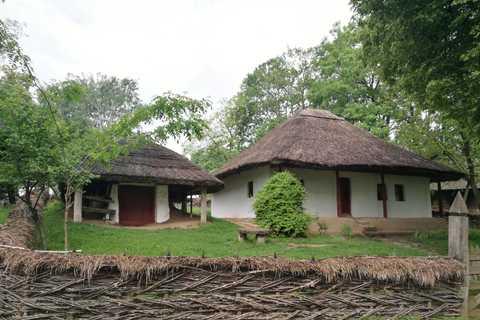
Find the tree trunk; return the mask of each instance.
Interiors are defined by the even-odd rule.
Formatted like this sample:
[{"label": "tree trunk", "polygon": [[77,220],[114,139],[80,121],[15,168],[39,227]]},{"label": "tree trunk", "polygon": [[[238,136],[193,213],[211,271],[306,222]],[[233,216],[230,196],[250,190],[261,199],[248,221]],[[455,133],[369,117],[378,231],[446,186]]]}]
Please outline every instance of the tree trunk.
[{"label": "tree trunk", "polygon": [[15,204],[16,202],[16,196],[17,190],[11,186],[7,185],[6,188],[7,188],[7,192],[10,205],[11,204]]},{"label": "tree trunk", "polygon": [[470,146],[469,141],[466,137],[463,132],[460,132],[464,143],[464,153],[466,158],[468,169],[468,173],[466,176],[467,181],[475,197],[475,200],[478,208],[480,208],[480,192],[478,188],[477,189],[476,180],[474,160],[471,155],[470,150]]},{"label": "tree trunk", "polygon": [[70,183],[67,182],[66,190],[65,195],[65,202],[64,223],[64,251],[68,251],[68,216],[69,210],[72,206],[72,202],[71,197],[72,196],[71,187]]}]

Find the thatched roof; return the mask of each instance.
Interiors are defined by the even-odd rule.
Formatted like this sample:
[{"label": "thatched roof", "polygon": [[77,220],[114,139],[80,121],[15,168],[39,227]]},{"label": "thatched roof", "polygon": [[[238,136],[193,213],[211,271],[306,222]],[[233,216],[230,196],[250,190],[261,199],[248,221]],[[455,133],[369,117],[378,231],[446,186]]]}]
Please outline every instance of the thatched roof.
[{"label": "thatched roof", "polygon": [[428,177],[433,181],[459,180],[464,175],[453,169],[421,157],[385,141],[333,114],[329,111],[308,109],[301,110],[276,127],[250,147],[235,158],[212,173],[221,179],[243,171],[267,165],[276,166],[304,168],[319,170],[336,170],[422,176]]},{"label": "thatched roof", "polygon": [[[218,191],[224,188],[224,183],[212,175],[206,170],[190,161],[185,157],[165,147],[153,143],[151,146],[137,149],[129,153],[128,157],[121,156],[119,160],[111,162],[109,172],[103,166],[97,166],[93,169],[92,173],[100,176],[100,180],[115,182],[120,182],[153,183],[167,185],[176,185],[189,186],[193,188],[202,186],[206,186],[209,193]],[[126,143],[122,140],[121,144]]]}]

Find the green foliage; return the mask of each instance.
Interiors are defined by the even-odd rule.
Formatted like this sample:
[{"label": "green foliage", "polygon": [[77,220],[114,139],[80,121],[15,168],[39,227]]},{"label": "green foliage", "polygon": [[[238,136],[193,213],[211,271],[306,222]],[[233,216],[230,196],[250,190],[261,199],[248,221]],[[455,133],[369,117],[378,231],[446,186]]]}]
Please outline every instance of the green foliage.
[{"label": "green foliage", "polygon": [[285,172],[277,173],[271,178],[267,182],[260,191],[256,192],[253,208],[256,216],[255,220],[257,224],[263,228],[272,229],[274,236],[297,237],[307,237],[310,222],[313,217],[306,213],[303,206],[303,202],[307,194],[302,184],[290,172],[286,171]]},{"label": "green foliage", "polygon": [[324,220],[322,219],[318,219],[317,222],[318,229],[320,234],[324,234],[328,229],[329,227],[328,223]]},{"label": "green foliage", "polygon": [[120,79],[114,76],[109,76],[99,73],[94,76],[90,74],[79,76],[69,75],[65,82],[60,82],[56,81],[47,86],[47,91],[52,92],[65,91],[63,83],[67,82],[75,82],[82,86],[85,93],[78,99],[57,99],[56,104],[63,120],[69,123],[76,123],[80,122],[85,126],[96,128],[103,130],[108,126],[116,122],[123,116],[129,112],[133,112],[140,106],[141,102],[138,93],[138,85],[137,81],[129,78]]},{"label": "green foliage", "polygon": [[198,141],[190,141],[182,145],[183,149],[183,153],[189,155],[191,161],[210,171],[215,170],[237,155],[241,150],[235,130],[235,123],[234,114],[238,104],[238,99],[235,97],[229,100],[222,100],[220,110],[216,111],[206,122],[208,129],[204,131],[204,136],[202,140]]},{"label": "green foliage", "polygon": [[16,189],[24,189],[24,195],[20,198],[31,208],[35,208],[35,204],[30,202],[30,194],[34,188],[42,188],[53,185],[61,167],[61,159],[58,147],[58,139],[53,122],[47,110],[34,103],[29,91],[32,82],[25,75],[3,68],[3,75],[0,79],[0,142],[1,147],[0,152],[0,183]]},{"label": "green foliage", "polygon": [[347,223],[343,225],[342,224],[341,230],[340,228],[342,236],[346,239],[352,238],[353,236],[353,228]]},{"label": "green foliage", "polygon": [[315,107],[330,110],[335,114],[344,118],[351,123],[378,136],[383,139],[389,140],[389,135],[392,128],[394,111],[399,101],[394,102],[395,93],[379,81],[376,68],[367,66],[358,58],[361,51],[357,31],[357,26],[353,23],[343,28],[337,23],[331,31],[332,40],[324,39],[321,44],[314,48],[316,56],[313,62],[319,71],[308,93],[308,98]]},{"label": "green foliage", "polygon": [[9,212],[13,210],[15,207],[15,205],[8,205],[6,206],[0,206],[0,225],[5,223],[7,221]]},{"label": "green foliage", "polygon": [[312,80],[315,76],[315,71],[311,63],[314,55],[312,49],[290,48],[280,56],[271,59],[259,66],[243,80],[239,96],[240,103],[236,112],[236,132],[242,146],[247,147],[294,113],[299,109],[308,107],[310,103],[307,99],[307,93],[310,87]]}]

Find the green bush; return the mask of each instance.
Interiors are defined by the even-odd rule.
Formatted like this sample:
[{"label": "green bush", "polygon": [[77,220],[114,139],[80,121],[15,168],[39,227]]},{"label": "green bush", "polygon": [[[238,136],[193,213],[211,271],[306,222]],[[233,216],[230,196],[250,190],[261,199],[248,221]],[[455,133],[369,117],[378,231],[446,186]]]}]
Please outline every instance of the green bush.
[{"label": "green bush", "polygon": [[253,210],[256,215],[256,223],[263,228],[273,229],[273,236],[298,237],[304,237],[308,236],[309,225],[312,217],[306,213],[303,204],[304,199],[308,196],[303,186],[298,179],[296,179],[292,173],[285,171],[274,175],[264,186],[261,190],[257,192],[253,206]]},{"label": "green bush", "polygon": [[343,225],[342,224],[341,230],[340,228],[343,237],[346,239],[352,238],[353,236],[353,229],[348,223]]},{"label": "green bush", "polygon": [[320,234],[324,234],[328,229],[329,227],[328,223],[324,220],[322,219],[318,219],[317,223],[318,229],[319,227],[319,232]]}]

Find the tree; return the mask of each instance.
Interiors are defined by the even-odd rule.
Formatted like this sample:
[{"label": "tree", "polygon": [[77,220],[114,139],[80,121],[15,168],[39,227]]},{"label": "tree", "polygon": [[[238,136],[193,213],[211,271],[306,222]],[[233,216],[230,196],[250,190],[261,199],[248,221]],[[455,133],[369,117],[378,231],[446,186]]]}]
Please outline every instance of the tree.
[{"label": "tree", "polygon": [[320,73],[311,86],[308,97],[314,107],[322,109],[329,109],[335,114],[344,118],[351,123],[376,135],[388,141],[393,122],[394,112],[397,105],[393,99],[394,93],[385,85],[381,83],[374,67],[367,67],[359,58],[361,48],[358,40],[356,23],[341,28],[338,22],[330,32],[333,38],[331,41],[325,38],[320,45],[314,48],[316,56],[313,62]]},{"label": "tree", "polygon": [[480,44],[478,40],[480,29],[480,2],[473,0],[437,0],[405,2],[374,0],[351,0],[359,23],[362,46],[362,60],[378,68],[380,78],[389,84],[395,85],[415,102],[416,106],[430,112],[440,112],[443,118],[453,122],[463,147],[467,170],[467,180],[480,206],[480,193],[476,187],[476,160],[471,153],[472,146],[477,144],[480,131],[480,82],[478,78],[480,74]]},{"label": "tree", "polygon": [[306,108],[311,104],[306,97],[311,84],[316,75],[316,70],[312,67],[313,51],[309,49],[305,50],[300,48],[289,48],[287,52],[280,56],[271,59],[257,67],[252,74],[248,74],[242,83],[238,99],[240,104],[236,112],[237,132],[242,147],[246,147],[260,138],[277,125],[301,108]]},{"label": "tree", "polygon": [[61,90],[62,84],[73,81],[84,87],[84,92],[79,101],[68,99],[57,99],[56,104],[61,114],[61,118],[68,123],[76,122],[80,122],[85,126],[97,128],[102,131],[108,126],[116,122],[123,116],[129,112],[135,111],[141,104],[138,92],[138,85],[137,81],[129,78],[120,79],[114,76],[109,76],[99,73],[95,77],[91,74],[86,75],[84,74],[80,77],[69,75],[64,82],[56,81],[47,86],[46,91],[56,91]]},{"label": "tree", "polygon": [[[85,130],[80,132],[70,130],[69,126],[60,119],[60,113],[54,102],[69,99],[79,102],[84,91],[81,85],[70,79],[61,83],[61,90],[44,90],[40,85],[31,68],[29,56],[24,55],[15,37],[5,24],[0,19],[0,54],[6,55],[8,61],[26,74],[44,102],[42,106],[24,106],[18,96],[12,96],[4,89],[5,98],[1,105],[5,110],[20,103],[28,115],[21,121],[15,122],[16,118],[20,119],[21,114],[9,116],[8,111],[0,115],[2,121],[16,123],[19,127],[10,129],[3,124],[3,139],[7,141],[8,150],[1,154],[3,160],[16,157],[13,153],[28,156],[32,168],[44,170],[44,175],[36,175],[37,171],[28,171],[24,178],[29,183],[39,185],[39,180],[45,176],[45,172],[62,172],[55,177],[60,177],[66,184],[65,200],[66,204],[64,221],[65,233],[65,250],[68,250],[68,211],[72,205],[72,195],[79,186],[85,183],[92,177],[91,170],[94,165],[102,165],[109,169],[109,163],[123,154],[127,156],[130,151],[136,148],[147,145],[153,140],[163,142],[169,137],[200,137],[206,126],[199,116],[210,104],[205,100],[196,100],[169,92],[155,98],[149,105],[141,107],[132,112],[127,113],[116,122],[100,131],[96,128],[91,132]],[[40,138],[43,140],[33,149],[17,140],[20,145],[16,149],[9,145],[15,146],[15,136],[20,132],[25,132],[26,141],[30,142]],[[152,124],[155,120],[160,124],[151,132],[134,134],[141,124]],[[118,145],[117,142],[121,139],[136,136],[127,145]],[[54,128],[56,139],[46,139],[50,128]],[[84,148],[81,152],[71,145]],[[43,130],[40,134],[34,131],[35,128]],[[39,153],[35,148],[39,148],[43,151]],[[57,157],[51,159],[50,155]],[[46,113],[49,117],[45,118]]]},{"label": "tree", "polygon": [[190,160],[208,170],[212,171],[218,168],[239,154],[242,149],[235,131],[235,112],[238,107],[238,98],[237,96],[229,100],[222,100],[220,110],[216,111],[208,120],[206,120],[208,128],[205,132],[204,137],[201,141],[195,142],[188,142],[183,145],[183,153],[190,155]]},{"label": "tree", "polygon": [[41,221],[37,209],[37,202],[32,201],[32,193],[37,189],[41,192],[54,184],[57,176],[60,160],[57,141],[52,120],[47,111],[34,103],[29,91],[32,84],[28,76],[14,72],[10,69],[4,68],[3,75],[0,79],[0,182],[16,190],[22,188],[23,194],[18,196],[27,206],[38,229],[44,249],[46,248]]}]

